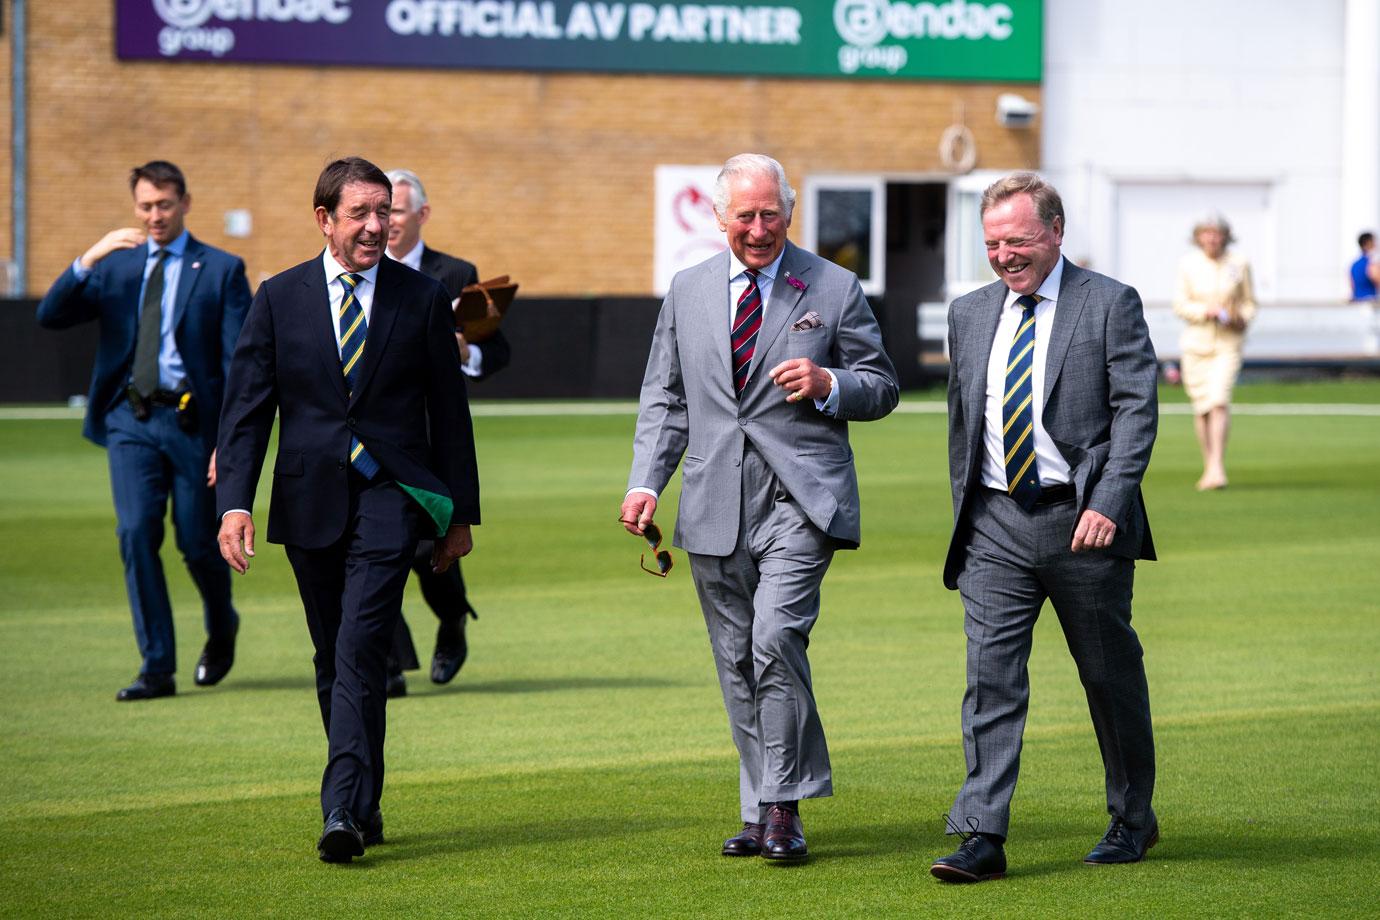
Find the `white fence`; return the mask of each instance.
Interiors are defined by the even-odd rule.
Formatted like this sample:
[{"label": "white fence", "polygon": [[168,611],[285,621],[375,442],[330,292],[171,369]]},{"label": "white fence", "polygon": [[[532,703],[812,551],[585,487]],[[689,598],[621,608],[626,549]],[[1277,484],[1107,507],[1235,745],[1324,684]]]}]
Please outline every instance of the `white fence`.
[{"label": "white fence", "polygon": [[[1277,302],[1261,304],[1247,337],[1245,349],[1245,360],[1366,360],[1380,358],[1380,310],[1375,303]],[[1149,303],[1144,311],[1159,360],[1177,359],[1179,355],[1179,336],[1183,325],[1167,303]],[[920,303],[917,309],[918,331],[921,340],[946,342],[947,303]]]}]

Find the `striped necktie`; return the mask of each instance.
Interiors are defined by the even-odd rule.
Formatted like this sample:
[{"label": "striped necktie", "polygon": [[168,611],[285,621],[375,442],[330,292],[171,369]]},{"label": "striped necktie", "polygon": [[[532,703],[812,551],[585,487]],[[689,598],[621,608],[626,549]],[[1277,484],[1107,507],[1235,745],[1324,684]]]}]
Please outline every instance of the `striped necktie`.
[{"label": "striped necktie", "polygon": [[1034,443],[1032,399],[1033,395],[1032,375],[1035,346],[1035,309],[1041,298],[1037,295],[1021,295],[1015,302],[1024,309],[1011,346],[1006,372],[1003,408],[1003,437],[1008,494],[1027,511],[1031,511],[1040,497],[1041,489]]},{"label": "striped necktie", "polygon": [[738,299],[731,335],[733,379],[736,393],[740,396],[745,388],[758,334],[762,323],[763,308],[760,290],[757,284],[758,270],[745,269],[748,284]]},{"label": "striped necktie", "polygon": [[[346,273],[339,276],[343,290],[343,297],[338,316],[341,347],[341,357],[342,369],[348,392],[352,397],[360,372],[360,364],[366,340],[367,326],[363,309],[354,293],[363,276],[355,273]],[[370,481],[379,471],[379,465],[352,432],[350,444],[350,461],[356,471]]]}]

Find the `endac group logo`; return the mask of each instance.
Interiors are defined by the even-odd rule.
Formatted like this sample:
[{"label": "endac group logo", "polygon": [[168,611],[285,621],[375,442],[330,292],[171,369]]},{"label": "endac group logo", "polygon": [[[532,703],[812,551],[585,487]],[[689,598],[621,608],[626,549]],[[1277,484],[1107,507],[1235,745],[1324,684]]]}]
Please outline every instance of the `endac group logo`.
[{"label": "endac group logo", "polygon": [[882,45],[886,39],[902,40],[916,38],[951,40],[1007,39],[1012,33],[1012,9],[1005,3],[988,4],[958,0],[941,3],[909,3],[904,0],[836,0],[833,13],[833,21],[838,35],[844,44],[839,50],[839,64],[841,72],[851,74],[861,70],[883,70],[894,75],[908,63],[908,50],[901,44]]},{"label": "endac group logo", "polygon": [[351,16],[350,0],[152,0],[154,11],[165,25],[158,33],[159,53],[170,57],[185,52],[202,52],[219,58],[234,48],[235,32],[227,26],[210,27],[206,25],[212,17],[223,22],[250,21],[307,23],[321,21],[333,24],[345,23]]}]

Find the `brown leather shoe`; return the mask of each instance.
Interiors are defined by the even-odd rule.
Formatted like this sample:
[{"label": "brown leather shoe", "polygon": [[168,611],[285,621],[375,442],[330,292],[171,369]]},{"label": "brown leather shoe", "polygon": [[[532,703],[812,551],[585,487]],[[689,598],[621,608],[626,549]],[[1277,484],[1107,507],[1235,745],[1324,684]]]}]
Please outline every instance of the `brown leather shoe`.
[{"label": "brown leather shoe", "polygon": [[723,844],[722,855],[734,857],[756,856],[761,853],[765,828],[765,824],[745,822],[740,832],[734,836],[727,839]]},{"label": "brown leather shoe", "polygon": [[795,802],[771,803],[768,808],[765,834],[762,847],[762,856],[767,859],[781,861],[799,861],[807,856],[807,848],[802,825]]}]

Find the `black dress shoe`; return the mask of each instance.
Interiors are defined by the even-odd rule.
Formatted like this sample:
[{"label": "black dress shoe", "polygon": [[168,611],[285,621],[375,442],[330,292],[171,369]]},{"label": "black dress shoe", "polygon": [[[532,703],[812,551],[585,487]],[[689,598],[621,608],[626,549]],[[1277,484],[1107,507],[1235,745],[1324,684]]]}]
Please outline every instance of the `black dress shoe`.
[{"label": "black dress shoe", "polygon": [[1119,817],[1113,817],[1105,834],[1094,848],[1084,858],[1084,863],[1096,865],[1131,863],[1141,861],[1150,847],[1158,843],[1159,833],[1157,820],[1152,812],[1148,822],[1143,828],[1132,828]]},{"label": "black dress shoe", "polygon": [[366,848],[380,844],[385,843],[382,813],[379,809],[375,809],[371,815],[361,824],[361,831],[363,839],[363,844]]},{"label": "black dress shoe", "polygon": [[208,640],[204,647],[196,667],[194,678],[196,686],[213,686],[219,683],[228,673],[233,665],[235,656],[235,636],[233,635],[227,640]]},{"label": "black dress shoe", "polygon": [[388,698],[406,697],[407,693],[407,685],[405,677],[400,670],[399,672],[387,674],[386,693]]},{"label": "black dress shoe", "polygon": [[761,855],[767,859],[781,861],[798,861],[806,858],[808,852],[801,822],[795,803],[771,803],[768,808],[766,826],[764,834]]},{"label": "black dress shoe", "polygon": [[724,843],[721,851],[722,855],[734,857],[757,856],[762,852],[765,824],[745,822],[740,832],[734,836],[727,839]]},{"label": "black dress shoe", "polygon": [[985,835],[974,833],[966,837],[955,852],[935,860],[930,870],[932,875],[942,881],[954,883],[970,883],[1003,878],[1006,870],[1006,859],[1002,844]]},{"label": "black dress shoe", "polygon": [[347,809],[343,807],[337,807],[331,811],[325,822],[322,834],[318,842],[318,853],[321,861],[331,863],[350,863],[353,858],[364,854],[364,840],[361,830]]},{"label": "black dress shoe", "polygon": [[461,615],[458,623],[442,623],[438,628],[436,644],[429,677],[433,683],[440,685],[447,684],[455,677],[466,661],[468,649],[465,631],[467,618],[478,618],[472,609]]},{"label": "black dress shoe", "polygon": [[130,685],[118,691],[116,697],[117,701],[131,701],[151,699],[175,695],[175,682],[172,675],[139,674]]}]

